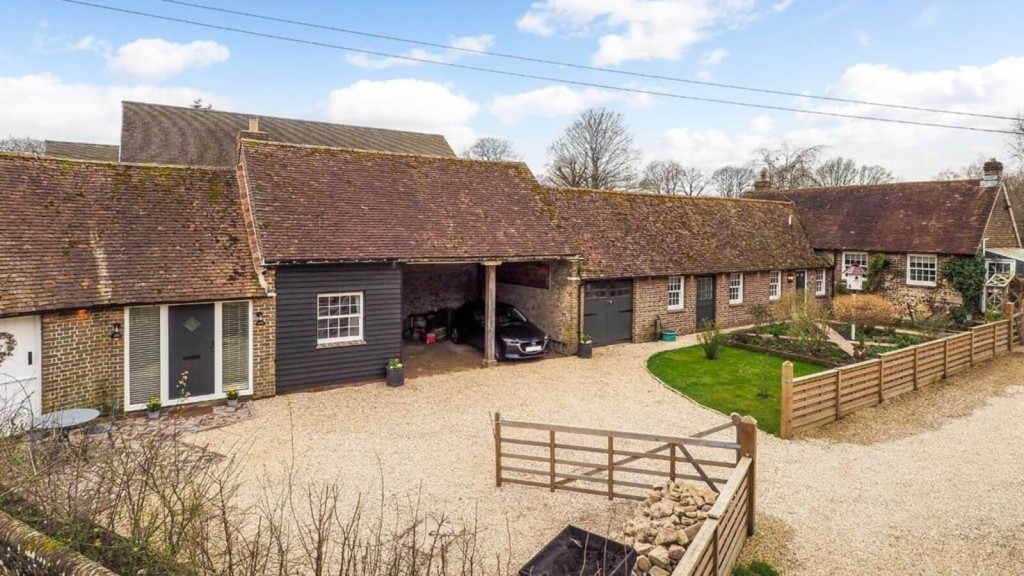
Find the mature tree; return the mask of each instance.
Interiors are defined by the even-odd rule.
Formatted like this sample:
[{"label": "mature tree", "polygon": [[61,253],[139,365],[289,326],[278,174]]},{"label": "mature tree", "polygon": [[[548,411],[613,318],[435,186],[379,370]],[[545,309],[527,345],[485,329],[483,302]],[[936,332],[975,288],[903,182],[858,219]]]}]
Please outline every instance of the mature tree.
[{"label": "mature tree", "polygon": [[864,165],[858,166],[855,161],[840,156],[827,160],[816,167],[814,171],[814,178],[818,186],[844,186],[882,184],[896,180],[890,171],[879,165]]},{"label": "mature tree", "polygon": [[483,137],[478,139],[475,143],[463,150],[461,154],[463,158],[492,161],[519,161],[521,158],[516,151],[511,141],[506,139],[494,137]]},{"label": "mature tree", "polygon": [[195,98],[189,106],[194,109],[213,110],[213,104],[205,103],[202,98]]},{"label": "mature tree", "polygon": [[44,141],[27,137],[19,137],[10,136],[0,139],[0,152],[17,152],[41,155],[45,153],[45,145]]},{"label": "mature tree", "polygon": [[699,196],[709,188],[711,181],[700,169],[685,167],[676,160],[656,160],[651,162],[645,167],[639,187],[644,190],[670,195]]},{"label": "mature tree", "polygon": [[622,114],[603,108],[591,108],[583,112],[567,127],[565,131],[548,149],[549,158],[546,176],[547,182],[558,186],[625,189],[635,187],[637,167],[641,154],[634,144],[633,137]]},{"label": "mature tree", "polygon": [[739,198],[746,192],[752,189],[756,175],[755,167],[749,165],[744,166],[725,166],[716,170],[711,176],[711,186],[718,195],[729,198]]},{"label": "mature tree", "polygon": [[949,168],[942,171],[936,175],[936,180],[956,180],[981,179],[984,174],[984,159],[979,158],[978,160],[972,163],[964,165],[958,168]]},{"label": "mature tree", "polygon": [[776,148],[763,148],[757,151],[759,157],[756,161],[759,167],[766,170],[772,189],[789,189],[815,186],[815,169],[825,146],[791,147],[787,142]]},{"label": "mature tree", "polygon": [[1009,143],[1011,156],[1015,159],[1019,167],[1024,168],[1024,112],[1018,112],[1012,128],[1013,133],[1009,139]]}]

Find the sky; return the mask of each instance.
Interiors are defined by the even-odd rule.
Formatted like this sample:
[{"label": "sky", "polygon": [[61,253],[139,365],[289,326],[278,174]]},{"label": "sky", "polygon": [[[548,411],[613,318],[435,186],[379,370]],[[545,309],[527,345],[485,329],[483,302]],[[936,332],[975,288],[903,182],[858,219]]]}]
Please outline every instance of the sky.
[{"label": "sky", "polygon": [[[159,0],[89,0],[106,5],[389,54],[548,77],[544,80],[507,76],[287,42],[102,10],[55,0],[4,0],[0,5],[0,134],[104,143],[119,141],[121,100],[187,105],[196,97],[224,110],[444,134],[458,152],[482,135],[508,138],[535,172],[544,171],[547,147],[580,110],[601,105],[624,114],[645,160],[670,159],[706,170],[750,160],[761,147],[827,144],[827,153],[885,166],[903,180],[925,179],[986,157],[1007,158],[1006,135],[850,120],[679,99],[567,83],[577,82],[788,107],[999,129],[1009,128],[1006,121],[935,114],[756,93],[503,59],[206,11]],[[1008,116],[1024,110],[1024,38],[1001,24],[1019,12],[1010,0],[939,1],[827,0],[538,0],[531,2],[430,1],[192,0],[199,3],[340,28],[632,72],[809,94]]]}]

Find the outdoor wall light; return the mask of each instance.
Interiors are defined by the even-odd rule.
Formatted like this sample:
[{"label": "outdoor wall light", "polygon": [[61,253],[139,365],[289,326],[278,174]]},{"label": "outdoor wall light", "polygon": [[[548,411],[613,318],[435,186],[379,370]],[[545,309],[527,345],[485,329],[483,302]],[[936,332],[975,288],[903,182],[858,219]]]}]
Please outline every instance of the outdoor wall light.
[{"label": "outdoor wall light", "polygon": [[111,327],[110,337],[113,339],[119,339],[123,337],[122,331],[122,327],[121,323],[114,322]]},{"label": "outdoor wall light", "polygon": [[791,273],[790,272],[787,276],[787,282],[789,283],[793,283],[795,280],[795,274]]},{"label": "outdoor wall light", "polygon": [[258,326],[264,326],[266,325],[266,321],[265,321],[263,312],[256,312],[255,321],[255,325]]}]

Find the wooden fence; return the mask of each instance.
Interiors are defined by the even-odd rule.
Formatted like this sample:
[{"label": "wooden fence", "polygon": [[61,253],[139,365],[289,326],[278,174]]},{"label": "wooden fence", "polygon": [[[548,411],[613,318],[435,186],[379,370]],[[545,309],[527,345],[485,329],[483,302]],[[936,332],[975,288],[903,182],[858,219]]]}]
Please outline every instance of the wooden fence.
[{"label": "wooden fence", "polygon": [[[757,425],[754,419],[733,414],[729,422],[686,437],[595,429],[543,423],[506,420],[497,412],[493,422],[495,445],[496,485],[514,484],[634,500],[644,500],[657,480],[687,480],[702,484],[718,494],[715,505],[671,576],[729,575],[747,538],[755,533],[756,449]],[[708,437],[734,428],[735,440],[721,440]],[[600,485],[599,489],[578,484]]]},{"label": "wooden fence", "polygon": [[879,404],[884,401],[966,370],[978,363],[1008,352],[1021,336],[1018,326],[1020,316],[1019,312],[1014,318],[982,325],[960,334],[883,354],[875,359],[794,379],[791,362],[783,363],[782,379],[780,436],[789,439],[799,433],[837,420],[850,413]]}]

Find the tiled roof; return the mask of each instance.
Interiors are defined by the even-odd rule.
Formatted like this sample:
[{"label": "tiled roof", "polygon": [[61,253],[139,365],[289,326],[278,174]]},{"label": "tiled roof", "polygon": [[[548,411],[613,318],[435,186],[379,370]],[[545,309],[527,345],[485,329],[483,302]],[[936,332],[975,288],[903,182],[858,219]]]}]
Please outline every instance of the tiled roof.
[{"label": "tiled roof", "polygon": [[259,287],[249,252],[234,170],[114,164],[0,154],[0,315],[128,303],[167,303],[249,297],[259,295]]},{"label": "tiled roof", "polygon": [[44,155],[58,158],[115,162],[119,161],[119,147],[114,145],[46,140],[44,144]]},{"label": "tiled roof", "polygon": [[747,193],[746,197],[793,201],[800,214],[814,247],[818,249],[840,250],[845,249],[901,253],[912,252],[954,254],[974,254],[980,245],[991,210],[1000,187],[981,187],[979,180],[955,181],[910,182],[878,185],[786,190],[766,190]]},{"label": "tiled roof", "polygon": [[709,197],[690,197],[580,189],[549,188],[541,192],[546,204],[551,206],[561,226],[570,232],[586,261],[584,276],[591,278],[616,278],[807,268],[828,265],[812,251],[799,221],[790,205],[777,202],[737,200]]},{"label": "tiled roof", "polygon": [[267,133],[272,140],[291,143],[404,153],[444,156],[456,156],[442,135],[371,128],[230,112],[131,102],[123,102],[122,110],[121,161],[210,166],[234,166],[237,162],[237,139],[239,131],[248,130],[250,118],[258,118],[260,131]]},{"label": "tiled roof", "polygon": [[372,152],[242,140],[243,165],[263,262],[464,260],[550,258],[574,255],[569,241],[553,223],[536,193],[539,185],[525,164],[481,161]]}]

